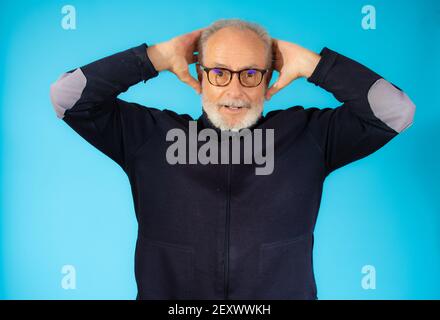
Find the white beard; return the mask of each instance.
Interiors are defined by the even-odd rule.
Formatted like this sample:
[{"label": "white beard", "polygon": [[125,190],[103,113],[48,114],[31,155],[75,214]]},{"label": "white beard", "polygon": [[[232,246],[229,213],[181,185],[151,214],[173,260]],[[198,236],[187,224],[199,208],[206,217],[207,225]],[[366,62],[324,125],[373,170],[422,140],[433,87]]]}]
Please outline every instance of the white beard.
[{"label": "white beard", "polygon": [[[255,103],[249,103],[246,101],[239,99],[224,99],[216,103],[211,102],[203,93],[201,96],[202,102],[202,106],[212,124],[218,128],[223,131],[227,130],[234,131],[238,131],[242,129],[250,127],[253,125],[261,118],[264,105],[264,97],[261,98],[261,100]],[[219,107],[222,105],[227,105],[235,107],[249,107],[246,112],[244,116],[242,116],[241,120],[234,123],[230,123],[219,111]]]}]

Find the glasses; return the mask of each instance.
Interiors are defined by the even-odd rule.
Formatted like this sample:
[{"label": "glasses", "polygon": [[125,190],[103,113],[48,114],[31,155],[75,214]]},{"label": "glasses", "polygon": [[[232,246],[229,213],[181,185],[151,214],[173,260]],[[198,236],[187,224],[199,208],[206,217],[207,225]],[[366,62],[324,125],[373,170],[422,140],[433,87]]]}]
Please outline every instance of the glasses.
[{"label": "glasses", "polygon": [[217,86],[223,87],[228,85],[232,78],[233,74],[237,73],[239,76],[239,81],[243,87],[257,87],[261,82],[265,73],[269,71],[266,69],[258,69],[254,68],[250,69],[244,69],[237,71],[233,71],[226,68],[217,67],[211,68],[199,64],[206,73],[209,81],[212,85]]}]

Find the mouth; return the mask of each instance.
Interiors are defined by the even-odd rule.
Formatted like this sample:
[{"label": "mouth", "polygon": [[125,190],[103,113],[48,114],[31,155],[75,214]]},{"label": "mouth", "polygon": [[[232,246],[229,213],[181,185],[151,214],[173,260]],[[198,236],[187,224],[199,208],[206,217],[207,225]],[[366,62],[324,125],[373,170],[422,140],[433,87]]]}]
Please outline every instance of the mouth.
[{"label": "mouth", "polygon": [[249,107],[241,106],[237,107],[235,106],[224,105],[220,105],[221,109],[228,111],[226,112],[234,113],[238,113],[247,109],[249,109]]}]

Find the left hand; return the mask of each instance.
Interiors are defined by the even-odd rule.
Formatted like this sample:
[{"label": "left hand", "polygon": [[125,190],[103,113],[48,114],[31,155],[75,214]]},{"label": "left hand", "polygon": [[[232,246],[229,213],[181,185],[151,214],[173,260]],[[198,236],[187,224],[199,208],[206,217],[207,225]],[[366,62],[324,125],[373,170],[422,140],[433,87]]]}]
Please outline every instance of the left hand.
[{"label": "left hand", "polygon": [[273,44],[273,58],[274,60],[273,69],[279,72],[279,77],[275,83],[267,90],[265,98],[268,100],[276,93],[296,79],[302,77],[310,77],[317,65],[321,57],[321,56],[311,51],[296,44],[281,40],[272,38]]}]

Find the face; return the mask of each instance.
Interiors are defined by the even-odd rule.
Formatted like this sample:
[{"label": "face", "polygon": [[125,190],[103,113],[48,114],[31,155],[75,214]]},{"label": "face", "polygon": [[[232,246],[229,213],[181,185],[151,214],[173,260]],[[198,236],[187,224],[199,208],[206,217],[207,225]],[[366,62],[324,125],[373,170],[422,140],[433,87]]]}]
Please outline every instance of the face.
[{"label": "face", "polygon": [[[205,71],[198,69],[197,71],[202,82],[202,91],[201,95],[203,108],[211,122],[217,127],[223,130],[229,130],[236,131],[253,125],[261,117],[264,103],[264,97],[270,78],[270,73],[265,74],[259,86],[255,87],[245,87],[241,85],[238,78],[238,74],[234,74],[229,84],[224,87],[213,86],[209,81]],[[203,65],[207,67],[223,67],[235,71],[251,67],[261,69],[267,69],[266,50],[263,42],[254,32],[247,30],[241,30],[227,27],[220,30],[213,34],[207,41],[205,45],[203,60]]]}]

